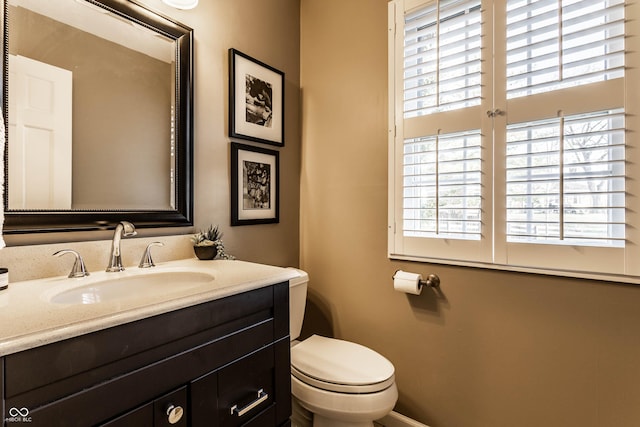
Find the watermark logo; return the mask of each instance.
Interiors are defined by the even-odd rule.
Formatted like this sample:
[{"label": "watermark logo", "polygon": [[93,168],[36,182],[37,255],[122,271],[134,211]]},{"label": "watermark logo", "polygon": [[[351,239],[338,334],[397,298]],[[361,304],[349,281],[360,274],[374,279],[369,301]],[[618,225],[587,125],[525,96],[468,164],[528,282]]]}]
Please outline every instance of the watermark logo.
[{"label": "watermark logo", "polygon": [[29,409],[25,407],[19,408],[13,407],[8,410],[9,418],[5,418],[5,422],[9,423],[26,422],[30,422],[33,420],[29,415]]}]

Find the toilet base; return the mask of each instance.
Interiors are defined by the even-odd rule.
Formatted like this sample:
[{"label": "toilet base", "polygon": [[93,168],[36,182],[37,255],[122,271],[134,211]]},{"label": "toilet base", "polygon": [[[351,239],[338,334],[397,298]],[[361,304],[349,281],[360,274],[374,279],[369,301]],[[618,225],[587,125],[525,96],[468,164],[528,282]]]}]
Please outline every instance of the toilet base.
[{"label": "toilet base", "polygon": [[313,414],[313,427],[374,427],[373,421],[387,415],[394,407],[398,397],[397,387],[395,383],[380,392],[364,394],[348,394],[331,392],[310,386],[292,375],[291,379],[292,385],[292,396],[294,400],[294,405],[298,405],[307,411]]},{"label": "toilet base", "polygon": [[320,416],[321,415],[314,414],[313,419],[313,427],[374,427],[373,421],[359,422],[355,422],[353,421],[349,422],[345,422],[341,421]]},{"label": "toilet base", "polygon": [[297,399],[292,396],[291,400],[292,404],[291,427],[312,427],[313,423],[313,414],[309,411],[300,405]]},{"label": "toilet base", "polygon": [[292,398],[292,406],[291,427],[373,427],[375,426],[373,422],[343,422],[328,418],[312,414],[312,413],[300,405],[296,398]]}]

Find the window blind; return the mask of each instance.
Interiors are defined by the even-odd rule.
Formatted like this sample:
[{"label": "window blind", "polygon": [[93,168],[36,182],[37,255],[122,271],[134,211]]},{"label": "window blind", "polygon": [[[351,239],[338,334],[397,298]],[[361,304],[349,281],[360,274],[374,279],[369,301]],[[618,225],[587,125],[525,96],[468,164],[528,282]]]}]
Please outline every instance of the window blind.
[{"label": "window blind", "polygon": [[620,109],[510,125],[507,129],[507,241],[512,242],[547,243],[589,246],[623,247],[625,239],[625,146],[624,113]]},{"label": "window blind", "polygon": [[507,6],[507,99],[514,98],[621,77],[624,75],[624,0],[509,0]]},{"label": "window blind", "polygon": [[430,114],[434,112],[454,110],[480,104],[481,90],[481,24],[480,1],[458,0],[440,0],[429,4],[419,10],[405,15],[404,38],[404,117],[409,118]]},{"label": "window blind", "polygon": [[456,239],[477,240],[481,239],[481,192],[482,188],[481,155],[481,136],[479,130],[466,132],[406,139],[404,145],[404,156],[403,231],[405,236],[422,237],[435,237]]}]

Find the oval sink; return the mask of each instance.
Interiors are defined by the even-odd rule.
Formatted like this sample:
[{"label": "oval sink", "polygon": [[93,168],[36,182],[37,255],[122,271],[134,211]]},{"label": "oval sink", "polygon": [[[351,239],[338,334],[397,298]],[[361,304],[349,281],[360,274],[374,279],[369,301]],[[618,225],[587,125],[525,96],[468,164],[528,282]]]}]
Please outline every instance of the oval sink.
[{"label": "oval sink", "polygon": [[214,275],[204,272],[182,271],[163,271],[134,275],[121,276],[93,281],[85,285],[57,293],[50,298],[50,302],[61,304],[94,304],[138,295],[142,293],[153,294],[171,294],[207,284],[214,280]]}]

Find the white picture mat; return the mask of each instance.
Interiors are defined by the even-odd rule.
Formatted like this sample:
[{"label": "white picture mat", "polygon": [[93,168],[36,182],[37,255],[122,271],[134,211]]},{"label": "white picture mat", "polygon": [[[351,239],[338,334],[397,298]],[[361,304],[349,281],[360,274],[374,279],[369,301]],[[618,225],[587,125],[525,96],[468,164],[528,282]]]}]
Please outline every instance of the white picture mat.
[{"label": "white picture mat", "polygon": [[[235,109],[234,113],[235,123],[235,133],[271,141],[282,144],[283,131],[282,126],[283,103],[282,94],[283,79],[281,75],[241,56],[236,54],[234,59],[235,63],[234,67],[235,81]],[[246,121],[246,76],[247,74],[259,79],[270,84],[272,91],[272,116],[271,127],[267,127]]]}]

